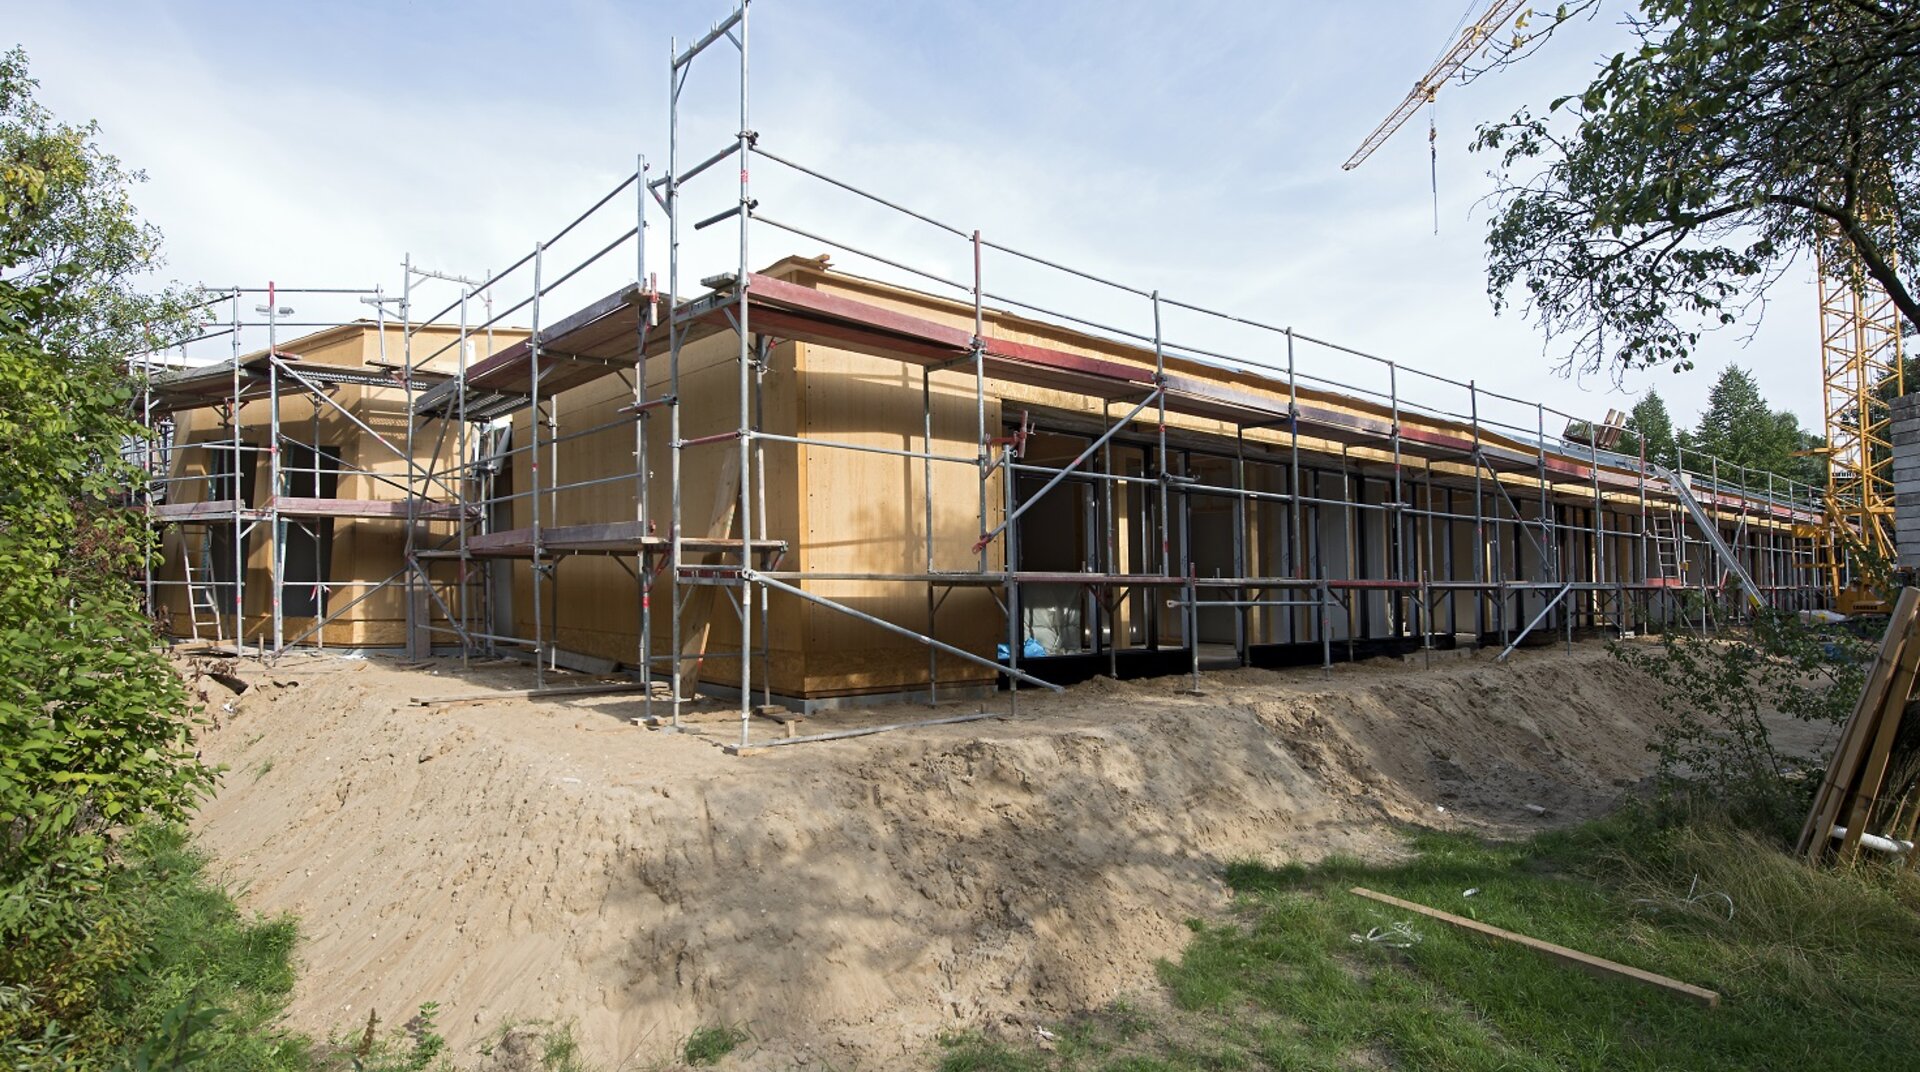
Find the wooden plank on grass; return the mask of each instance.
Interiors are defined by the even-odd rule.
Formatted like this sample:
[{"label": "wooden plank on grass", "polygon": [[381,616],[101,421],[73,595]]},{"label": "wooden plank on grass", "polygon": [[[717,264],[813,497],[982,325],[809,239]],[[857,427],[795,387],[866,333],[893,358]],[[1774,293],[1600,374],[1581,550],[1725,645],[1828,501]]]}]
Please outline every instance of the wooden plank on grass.
[{"label": "wooden plank on grass", "polygon": [[644,683],[626,682],[507,690],[494,690],[440,695],[418,696],[410,698],[409,703],[414,706],[428,706],[464,702],[509,699],[535,699],[603,695],[645,690],[651,686]]},{"label": "wooden plank on grass", "polygon": [[1720,999],[1719,993],[1663,976],[1483,923],[1361,887],[1353,887],[1353,894],[1436,919],[1464,930],[1514,943],[1600,977],[1626,979],[1659,989],[1707,1007],[1716,1007]]}]

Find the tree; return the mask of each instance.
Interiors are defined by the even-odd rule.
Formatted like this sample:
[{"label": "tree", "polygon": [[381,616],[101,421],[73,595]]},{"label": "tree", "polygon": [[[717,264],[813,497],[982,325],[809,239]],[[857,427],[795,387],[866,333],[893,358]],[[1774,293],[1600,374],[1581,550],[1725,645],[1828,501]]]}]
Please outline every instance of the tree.
[{"label": "tree", "polygon": [[1528,110],[1480,129],[1474,146],[1501,154],[1488,237],[1489,291],[1497,312],[1517,301],[1563,352],[1566,366],[1592,371],[1658,366],[1690,367],[1701,332],[1760,316],[1766,293],[1796,259],[1815,253],[1886,290],[1907,322],[1920,327],[1915,271],[1920,264],[1920,94],[1920,0],[1640,0],[1638,16],[1627,21],[1639,47],[1613,56],[1583,92],[1553,100],[1544,118]]},{"label": "tree", "polygon": [[[1694,431],[1681,435],[1681,445],[1688,450],[1711,455],[1725,464],[1770,472],[1810,484],[1822,481],[1817,462],[1801,454],[1817,444],[1817,439],[1800,429],[1797,417],[1788,411],[1774,411],[1761,394],[1750,372],[1731,364],[1721,372],[1709,394],[1709,403]],[[1722,473],[1727,479],[1737,479],[1737,473]]]},{"label": "tree", "polygon": [[1626,423],[1626,431],[1621,440],[1620,449],[1622,453],[1637,454],[1644,446],[1646,459],[1664,465],[1673,460],[1675,441],[1671,418],[1664,401],[1655,389],[1649,388],[1646,394],[1633,406]]}]

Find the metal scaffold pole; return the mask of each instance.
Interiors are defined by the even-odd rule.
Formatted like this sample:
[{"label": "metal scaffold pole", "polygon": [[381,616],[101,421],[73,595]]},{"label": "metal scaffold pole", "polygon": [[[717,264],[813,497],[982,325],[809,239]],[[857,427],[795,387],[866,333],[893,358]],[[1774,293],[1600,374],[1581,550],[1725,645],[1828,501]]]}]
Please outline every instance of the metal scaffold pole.
[{"label": "metal scaffold pole", "polygon": [[669,490],[670,494],[668,575],[670,611],[669,662],[672,726],[681,729],[684,698],[682,678],[682,583],[683,549],[681,480],[684,446],[681,440],[680,361],[683,334],[677,304],[680,299],[680,182],[678,169],[679,99],[685,81],[678,58],[677,38],[669,38],[669,141],[665,206],[668,223],[668,352],[669,360],[668,443],[670,454]]},{"label": "metal scaffold pole", "polygon": [[[635,318],[634,415],[634,437],[635,515],[643,541],[651,536],[651,476],[648,453],[649,412],[647,382],[647,349],[656,300],[649,283],[646,264],[647,202],[651,189],[647,178],[648,164],[644,154],[636,157],[635,207],[636,233],[635,283],[642,305]],[[643,719],[650,722],[654,716],[653,703],[652,596],[658,569],[652,543],[644,541],[636,552],[634,569],[637,582],[639,623],[636,664],[643,684]]]},{"label": "metal scaffold pole", "polygon": [[280,651],[284,640],[282,602],[284,590],[286,523],[279,515],[277,503],[286,490],[281,467],[281,401],[279,391],[279,360],[277,330],[277,302],[270,283],[266,309],[268,321],[269,433],[267,452],[269,468],[269,498],[271,551],[269,560],[272,643],[274,652]]},{"label": "metal scaffold pole", "polygon": [[738,359],[737,380],[739,427],[736,445],[740,478],[738,489],[741,544],[739,621],[741,651],[739,663],[740,717],[740,748],[748,747],[751,734],[753,621],[750,551],[754,526],[752,415],[750,389],[753,342],[750,321],[749,248],[751,212],[750,159],[751,126],[749,116],[748,2],[743,0],[737,14],[739,34],[735,41],[739,54],[738,211],[738,266],[736,276]]},{"label": "metal scaffold pole", "polygon": [[236,653],[245,653],[245,623],[244,608],[246,531],[243,527],[243,508],[244,504],[241,423],[242,392],[240,363],[241,291],[237,286],[233,293],[232,318],[232,393],[229,400],[228,414],[232,435],[227,483],[232,502],[232,558],[234,633]]},{"label": "metal scaffold pole", "polygon": [[530,443],[529,464],[531,489],[530,510],[532,537],[530,578],[532,599],[533,645],[536,687],[545,686],[548,641],[542,609],[546,565],[543,554],[542,477],[540,466],[541,426],[541,402],[540,303],[543,279],[544,243],[535,243],[533,258],[533,294],[530,318],[529,351],[531,401],[529,412]]}]

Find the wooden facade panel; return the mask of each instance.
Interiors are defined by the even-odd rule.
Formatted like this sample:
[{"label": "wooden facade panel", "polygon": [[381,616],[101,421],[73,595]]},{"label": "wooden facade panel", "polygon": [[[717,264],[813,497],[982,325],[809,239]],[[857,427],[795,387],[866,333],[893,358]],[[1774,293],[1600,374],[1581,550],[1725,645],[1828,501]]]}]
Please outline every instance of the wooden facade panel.
[{"label": "wooden facade panel", "polygon": [[[797,561],[805,571],[916,574],[928,571],[928,467],[917,459],[822,446],[802,448],[803,529]],[[805,347],[801,423],[807,438],[892,450],[924,450],[926,430],[920,370],[900,362],[813,344]],[[828,608],[808,605],[804,613],[809,692],[886,691],[925,685],[928,675],[928,647]],[[965,571],[979,564],[973,546],[980,535],[978,466],[968,463],[936,462],[931,465],[932,569]],[[975,457],[979,420],[972,376],[936,372],[929,384],[934,453],[968,459]],[[879,617],[925,629],[928,615],[926,585],[895,582],[820,580],[807,583],[809,592]],[[935,635],[943,641],[989,659],[1005,637],[991,593],[972,587],[950,591],[938,609]],[[942,681],[976,683],[992,679],[990,670],[945,656],[939,665]],[[997,475],[987,489],[989,525],[999,523],[1004,492]],[[999,435],[1002,407],[990,396],[985,412],[990,435]],[[1004,566],[1003,540],[987,549],[990,570]]]},{"label": "wooden facade panel", "polygon": [[[556,457],[551,429],[542,429],[542,486],[585,485],[541,494],[542,526],[632,521],[638,517],[636,424],[645,423],[650,507],[656,535],[669,536],[672,457],[669,408],[655,406],[644,419],[621,411],[635,402],[630,379],[609,376],[561,394],[552,406],[560,438]],[[641,592],[633,573],[634,556],[578,555],[559,561],[543,590],[542,623],[559,647],[631,664],[639,662]],[[739,427],[737,336],[721,334],[694,341],[682,353],[679,408],[683,441],[725,433]],[[737,439],[686,446],[680,455],[684,535],[741,537],[737,505]],[[793,692],[803,688],[800,615],[791,600],[771,599],[766,637],[756,611],[754,650],[765,650],[775,691]],[[738,684],[738,661],[717,654],[740,650],[740,627],[733,605],[717,588],[691,595],[686,608],[712,624],[705,648],[716,655],[686,672],[717,685]],[[766,518],[764,530],[771,539],[790,539],[798,529],[795,446],[763,442]],[[795,343],[773,346],[759,393],[762,430],[786,436],[796,435]],[[513,418],[512,486],[521,493],[510,510],[514,528],[532,524],[530,451],[532,418],[524,411]],[[534,635],[531,563],[517,561],[501,567],[511,574],[513,632],[525,638]],[[671,611],[663,581],[652,603],[653,652],[658,658],[670,653]],[[648,397],[660,397],[670,388],[665,360],[648,361]],[[688,555],[689,564],[737,562],[736,555]],[[727,531],[708,532],[717,517]],[[683,622],[691,636],[694,613]],[[754,489],[755,511],[764,497]]]}]

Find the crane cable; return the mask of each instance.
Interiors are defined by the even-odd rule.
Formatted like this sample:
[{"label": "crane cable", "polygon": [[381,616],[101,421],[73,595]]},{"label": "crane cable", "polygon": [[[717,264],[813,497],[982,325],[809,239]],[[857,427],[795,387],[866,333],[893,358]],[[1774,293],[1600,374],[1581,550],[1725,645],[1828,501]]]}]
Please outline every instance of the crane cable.
[{"label": "crane cable", "polygon": [[1430,187],[1433,209],[1433,233],[1436,237],[1439,232],[1439,224],[1437,190],[1437,151],[1436,94],[1430,91],[1428,97],[1430,165]]}]

